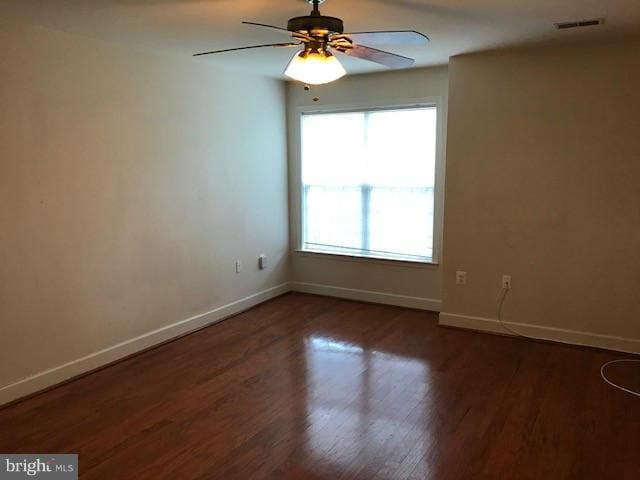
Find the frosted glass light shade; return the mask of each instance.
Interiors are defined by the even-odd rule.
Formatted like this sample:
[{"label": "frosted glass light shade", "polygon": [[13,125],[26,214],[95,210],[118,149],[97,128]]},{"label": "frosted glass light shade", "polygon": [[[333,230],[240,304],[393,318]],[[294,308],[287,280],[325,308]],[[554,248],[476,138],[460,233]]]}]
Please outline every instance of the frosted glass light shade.
[{"label": "frosted glass light shade", "polygon": [[329,83],[342,77],[347,73],[337,58],[329,52],[325,51],[304,51],[295,54],[285,71],[285,75],[295,80],[308,84],[316,85]]}]

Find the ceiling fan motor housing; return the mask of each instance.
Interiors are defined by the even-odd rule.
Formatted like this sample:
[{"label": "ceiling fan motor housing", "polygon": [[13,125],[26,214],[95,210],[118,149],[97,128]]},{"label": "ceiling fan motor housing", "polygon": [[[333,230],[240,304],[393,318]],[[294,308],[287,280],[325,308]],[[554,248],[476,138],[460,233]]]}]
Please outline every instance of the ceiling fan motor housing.
[{"label": "ceiling fan motor housing", "polygon": [[311,15],[307,16],[296,17],[289,20],[287,28],[289,31],[296,32],[305,32],[310,34],[315,31],[333,33],[343,33],[344,31],[343,21],[341,19],[334,17],[319,15]]}]

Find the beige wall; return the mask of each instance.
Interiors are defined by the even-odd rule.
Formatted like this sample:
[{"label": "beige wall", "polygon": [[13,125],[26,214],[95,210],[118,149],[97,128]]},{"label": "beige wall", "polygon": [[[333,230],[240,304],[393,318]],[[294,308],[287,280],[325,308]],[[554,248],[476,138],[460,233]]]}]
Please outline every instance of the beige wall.
[{"label": "beige wall", "polygon": [[[513,288],[504,305],[504,320],[586,332],[640,339],[640,88],[640,43],[622,43],[557,49],[518,50],[462,56],[451,59],[449,71],[449,114],[444,251],[445,279],[443,312],[493,318],[503,272],[513,275]],[[455,270],[468,271],[468,285],[455,286]]]},{"label": "beige wall", "polygon": [[[42,29],[3,25],[0,35],[3,47],[0,68],[0,387],[289,280],[437,300],[444,297],[444,312],[494,319],[501,274],[513,274],[514,287],[505,302],[504,316],[509,321],[640,339],[640,107],[638,43],[497,52],[457,57],[446,67],[350,77],[307,93],[298,85],[283,86],[281,82],[217,70],[200,61],[132,51]],[[422,267],[293,253],[289,270],[285,101],[290,127],[299,108],[312,105],[315,94],[323,105],[390,103],[437,96],[449,110],[444,258],[441,266]],[[292,247],[297,239],[296,169],[290,156]],[[260,252],[269,255],[269,270],[258,271],[255,262]],[[455,270],[468,271],[468,286],[455,286]],[[242,259],[245,271],[236,275],[233,260]],[[291,153],[296,147],[295,137],[289,138]]]},{"label": "beige wall", "polygon": [[[0,382],[1,386],[286,281],[288,244],[286,174],[285,89],[280,81],[226,73],[197,60],[157,56],[104,45],[87,39],[39,29],[5,25],[0,32],[0,309]],[[259,272],[256,264],[259,253],[269,254],[270,269]],[[244,261],[244,271],[237,276],[233,268],[236,257]]]},{"label": "beige wall", "polygon": [[[438,97],[442,100],[443,118],[446,125],[447,91],[447,67],[427,68],[347,77],[328,85],[313,88],[311,92],[305,92],[299,83],[290,83],[288,89],[288,102],[290,165],[290,200],[292,248],[296,248],[298,241],[299,196],[298,187],[299,182],[297,146],[298,142],[295,126],[301,108],[316,106],[340,106],[389,105],[430,97]],[[386,293],[437,300],[432,308],[438,308],[441,295],[441,266],[416,266],[399,263],[362,260],[348,260],[330,256],[293,252],[292,257],[292,281]],[[313,102],[314,95],[320,98],[319,102]],[[442,135],[446,139],[446,127]]]}]

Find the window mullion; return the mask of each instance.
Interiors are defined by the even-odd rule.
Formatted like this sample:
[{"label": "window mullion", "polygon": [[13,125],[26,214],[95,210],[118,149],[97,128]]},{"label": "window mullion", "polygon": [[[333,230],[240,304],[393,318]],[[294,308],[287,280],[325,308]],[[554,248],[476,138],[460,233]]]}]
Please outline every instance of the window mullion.
[{"label": "window mullion", "polygon": [[310,189],[310,185],[305,184],[303,185],[302,208],[302,229],[303,227],[302,236],[302,241],[303,247],[305,246],[308,238],[308,198]]},{"label": "window mullion", "polygon": [[367,184],[361,186],[362,204],[362,250],[367,252],[370,248],[369,225],[370,227],[370,208],[371,186]]},{"label": "window mullion", "polygon": [[368,171],[369,153],[369,124],[370,112],[365,110],[364,115],[364,130],[363,134],[364,148],[364,166],[363,179],[364,181],[361,187],[362,214],[362,236],[361,247],[363,251],[368,251],[370,248],[370,207],[371,187],[369,183]]}]

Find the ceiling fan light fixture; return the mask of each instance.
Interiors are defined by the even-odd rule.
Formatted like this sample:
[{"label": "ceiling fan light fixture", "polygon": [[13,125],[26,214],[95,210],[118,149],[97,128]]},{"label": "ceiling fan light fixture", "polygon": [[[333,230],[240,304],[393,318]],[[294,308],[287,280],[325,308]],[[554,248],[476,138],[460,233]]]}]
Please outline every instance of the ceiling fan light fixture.
[{"label": "ceiling fan light fixture", "polygon": [[316,50],[304,50],[295,54],[287,67],[285,71],[285,75],[293,79],[307,84],[316,85],[324,84],[332,82],[344,76],[346,72],[343,66],[335,56],[325,49],[320,49]]}]

